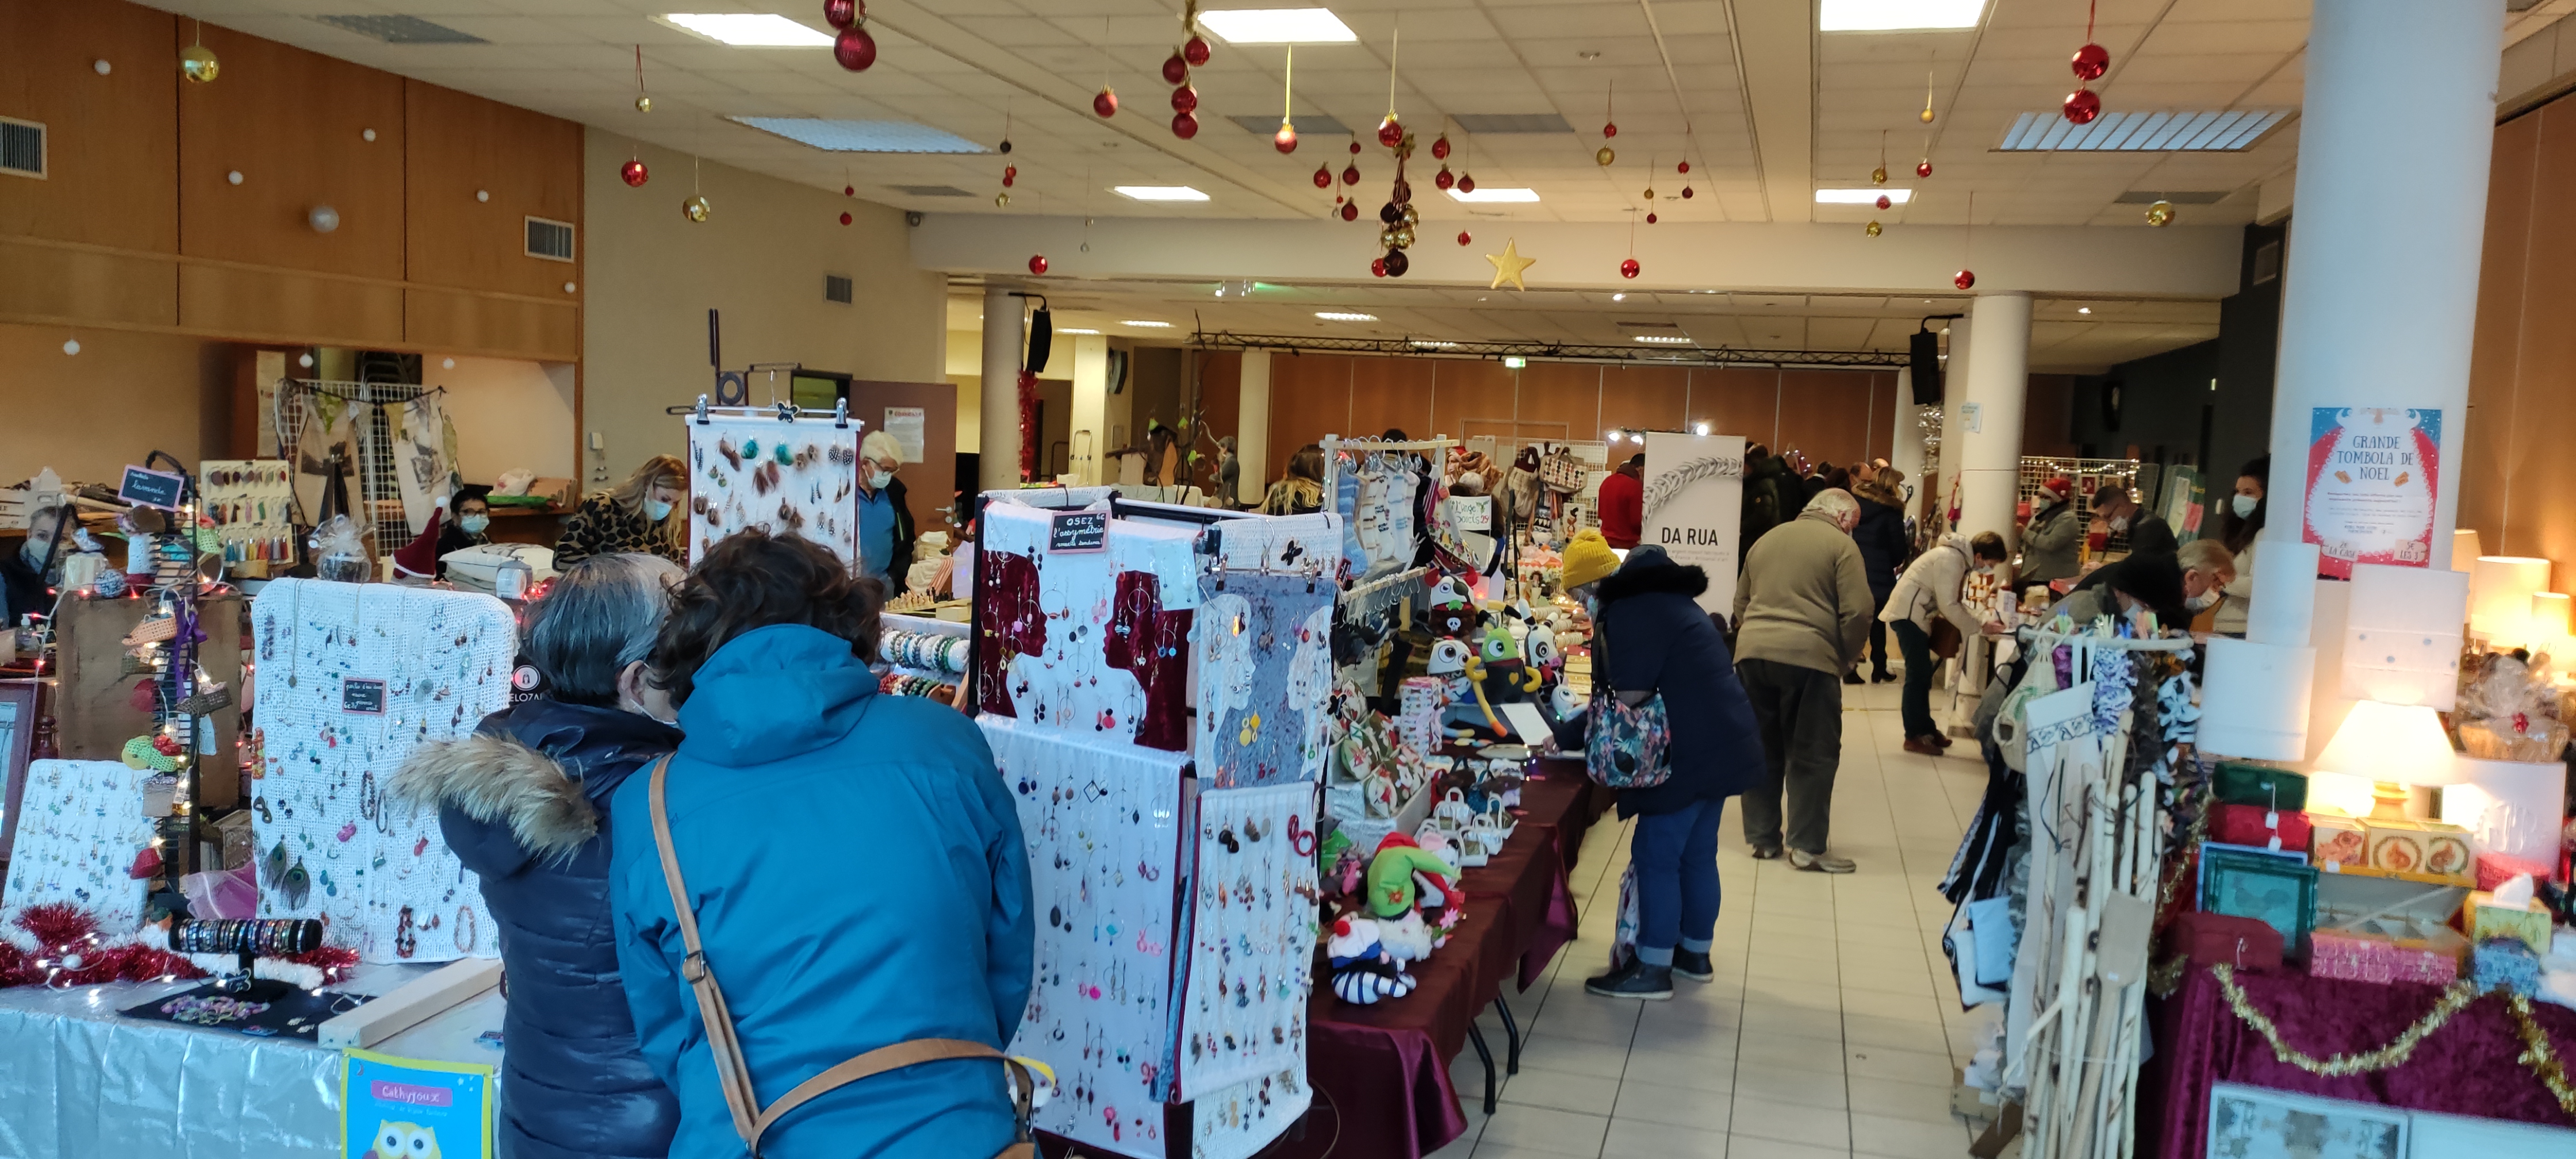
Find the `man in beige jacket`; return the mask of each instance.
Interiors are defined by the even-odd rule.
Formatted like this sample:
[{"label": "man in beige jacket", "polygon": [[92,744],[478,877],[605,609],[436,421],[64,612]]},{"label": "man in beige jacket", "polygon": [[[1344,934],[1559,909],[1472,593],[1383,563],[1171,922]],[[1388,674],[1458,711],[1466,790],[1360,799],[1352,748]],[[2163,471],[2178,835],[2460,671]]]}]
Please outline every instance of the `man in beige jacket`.
[{"label": "man in beige jacket", "polygon": [[1831,792],[1840,757],[1842,696],[1840,677],[1861,654],[1876,607],[1861,554],[1849,534],[1861,514],[1854,496],[1839,488],[1821,491],[1795,519],[1766,533],[1746,554],[1734,604],[1737,670],[1756,712],[1768,766],[1765,781],[1743,795],[1745,835],[1757,858],[1787,857],[1800,870],[1849,874],[1855,867],[1849,859],[1827,856]]}]

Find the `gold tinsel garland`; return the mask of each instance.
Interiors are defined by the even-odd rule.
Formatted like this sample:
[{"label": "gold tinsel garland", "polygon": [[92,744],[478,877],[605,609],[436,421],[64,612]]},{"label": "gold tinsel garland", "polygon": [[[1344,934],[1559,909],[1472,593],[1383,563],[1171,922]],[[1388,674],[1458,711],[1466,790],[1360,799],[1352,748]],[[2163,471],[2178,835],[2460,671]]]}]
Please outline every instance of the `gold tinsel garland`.
[{"label": "gold tinsel garland", "polygon": [[[2194,864],[2194,859],[2187,851],[2197,850],[2205,839],[2210,815],[2214,808],[2214,793],[2205,782],[2199,797],[2199,808],[2182,840],[2169,848],[2167,855],[2170,861],[2161,883],[2155,913],[2157,930],[2161,931],[2169,925],[2175,913],[2175,900],[2181,882]],[[2189,962],[2187,955],[2177,951],[2168,960],[2153,966],[2147,979],[2150,993],[2159,998],[2168,998],[2178,989]]]},{"label": "gold tinsel garland", "polygon": [[2285,1044],[2275,1023],[2253,1007],[2243,989],[2236,984],[2231,965],[2217,962],[2209,968],[2236,1016],[2266,1040],[2277,1059],[2309,1073],[2327,1077],[2344,1077],[2390,1069],[2405,1063],[2423,1039],[2438,1030],[2479,996],[2473,982],[2464,979],[2453,982],[2443,993],[2432,1010],[2383,1047],[2360,1055],[2339,1054],[2322,1061]]},{"label": "gold tinsel garland", "polygon": [[2517,1060],[2531,1069],[2569,1115],[2576,1116],[2576,1085],[2571,1085],[2564,1063],[2557,1057],[2545,1030],[2533,1016],[2530,999],[2522,994],[2508,994],[2506,999],[2516,1025],[2517,1032],[2527,1047]]}]

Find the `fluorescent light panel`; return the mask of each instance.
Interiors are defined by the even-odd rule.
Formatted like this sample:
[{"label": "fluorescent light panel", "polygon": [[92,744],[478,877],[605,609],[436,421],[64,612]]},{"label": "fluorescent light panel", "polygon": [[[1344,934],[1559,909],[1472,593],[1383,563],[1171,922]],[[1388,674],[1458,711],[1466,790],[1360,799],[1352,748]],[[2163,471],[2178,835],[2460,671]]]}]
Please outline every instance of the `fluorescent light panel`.
[{"label": "fluorescent light panel", "polygon": [[1535,203],[1541,199],[1534,189],[1494,187],[1479,187],[1473,192],[1464,192],[1454,187],[1445,192],[1456,201],[1470,203],[1507,202]]},{"label": "fluorescent light panel", "polygon": [[1375,315],[1365,313],[1332,311],[1320,311],[1315,313],[1316,318],[1332,321],[1353,322],[1368,322],[1377,320]]},{"label": "fluorescent light panel", "polygon": [[1122,185],[1111,187],[1113,192],[1133,200],[1153,202],[1198,202],[1210,200],[1208,195],[1190,186],[1164,186]]},{"label": "fluorescent light panel", "polygon": [[1687,337],[1675,335],[1645,334],[1647,335],[1634,335],[1633,340],[1640,343],[1675,345],[1685,345],[1692,344],[1693,340]]},{"label": "fluorescent light panel", "polygon": [[1235,44],[1348,43],[1357,39],[1352,30],[1326,7],[1251,9],[1200,12],[1199,22],[1223,40]]},{"label": "fluorescent light panel", "polygon": [[1816,204],[1843,205],[1875,205],[1877,198],[1882,195],[1887,196],[1893,205],[1902,205],[1910,202],[1912,190],[1905,188],[1871,187],[1867,188],[1833,188],[1816,190],[1814,196]]},{"label": "fluorescent light panel", "polygon": [[766,13],[672,13],[654,17],[658,22],[722,44],[738,47],[824,47],[833,44],[833,36],[781,15]]},{"label": "fluorescent light panel", "polygon": [[1098,335],[1102,333],[1099,329],[1064,327],[1054,331],[1059,334],[1082,335]]},{"label": "fluorescent light panel", "polygon": [[1170,328],[1174,324],[1167,321],[1153,320],[1123,320],[1119,323],[1125,326],[1149,328]]},{"label": "fluorescent light panel", "polygon": [[2193,112],[2106,111],[2086,126],[2072,125],[2058,111],[2021,113],[1997,147],[1997,151],[2232,152],[2248,148],[2288,117],[2286,110],[2226,110]]},{"label": "fluorescent light panel", "polygon": [[1986,0],[1822,0],[1818,16],[1818,29],[1824,32],[1966,29],[1978,26]]},{"label": "fluorescent light panel", "polygon": [[904,121],[878,120],[847,120],[805,117],[734,116],[729,120],[824,151],[854,153],[949,154],[978,154],[990,152],[985,146],[928,126]]}]

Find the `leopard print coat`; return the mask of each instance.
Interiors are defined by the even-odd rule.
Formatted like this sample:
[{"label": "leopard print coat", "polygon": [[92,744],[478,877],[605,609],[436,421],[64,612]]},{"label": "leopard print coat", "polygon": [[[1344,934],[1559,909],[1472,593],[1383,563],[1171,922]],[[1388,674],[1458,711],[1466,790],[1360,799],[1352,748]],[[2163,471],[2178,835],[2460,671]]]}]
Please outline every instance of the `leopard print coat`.
[{"label": "leopard print coat", "polygon": [[590,556],[631,552],[657,555],[685,567],[689,562],[683,545],[676,538],[658,534],[656,527],[642,518],[619,509],[608,492],[597,492],[586,497],[569,519],[555,548],[554,566],[559,572]]}]

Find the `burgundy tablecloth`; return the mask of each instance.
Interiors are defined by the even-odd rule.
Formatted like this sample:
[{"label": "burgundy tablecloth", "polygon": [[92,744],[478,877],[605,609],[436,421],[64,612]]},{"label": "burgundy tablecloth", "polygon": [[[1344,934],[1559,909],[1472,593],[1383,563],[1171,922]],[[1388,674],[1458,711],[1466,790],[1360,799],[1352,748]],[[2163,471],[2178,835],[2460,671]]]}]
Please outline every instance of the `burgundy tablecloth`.
[{"label": "burgundy tablecloth", "polygon": [[[2161,1159],[2200,1159],[2206,1143],[2210,1087],[2223,1081],[2439,1113],[2490,1117],[2563,1127],[2576,1125],[2539,1080],[2516,1059],[2523,1049],[2503,999],[2480,998],[2422,1041],[2406,1064],[2378,1073],[2340,1078],[2319,1077],[2279,1060],[2261,1036],[2234,1014],[2211,973],[2195,966],[2172,998],[2151,1004],[2157,1054],[2141,1074],[2141,1106],[2162,1111],[2140,1115],[2140,1152]],[[2315,1058],[2366,1052],[2382,1047],[2432,1008],[2440,992],[2435,986],[2323,980],[2292,972],[2237,975],[2252,1007],[2274,1021],[2285,1043]],[[2576,1057],[2576,1010],[2535,1002],[2535,1018],[2549,1033],[2560,1058]]]},{"label": "burgundy tablecloth", "polygon": [[1577,936],[1578,917],[1561,851],[1567,826],[1581,824],[1581,792],[1534,780],[1523,798],[1525,815],[1504,848],[1484,866],[1463,871],[1460,888],[1470,897],[1469,908],[1501,906],[1508,929],[1507,945],[1518,965],[1518,986],[1524,990],[1539,978],[1558,951]]}]

